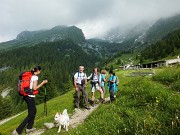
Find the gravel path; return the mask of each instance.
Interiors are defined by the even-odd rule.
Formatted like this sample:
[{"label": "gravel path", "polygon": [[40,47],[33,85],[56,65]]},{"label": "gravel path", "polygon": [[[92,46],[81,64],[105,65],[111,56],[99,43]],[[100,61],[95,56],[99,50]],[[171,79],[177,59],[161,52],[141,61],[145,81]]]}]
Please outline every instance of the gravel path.
[{"label": "gravel path", "polygon": [[[70,117],[70,127],[73,128],[77,127],[79,125],[84,122],[84,121],[94,110],[98,108],[100,104],[96,104],[93,108],[92,106],[89,110],[84,109],[84,110],[79,109],[75,110],[74,114]],[[0,120],[0,125],[1,125],[12,119],[13,119],[20,115],[24,113],[26,111],[22,112],[16,115],[9,118],[5,119],[1,121]],[[45,132],[46,129],[39,129],[34,132],[27,134],[28,135],[40,135]],[[106,97],[105,102],[107,102],[111,99],[107,98]]]},{"label": "gravel path", "polygon": [[[73,128],[74,128],[83,123],[86,118],[96,109],[98,108],[100,104],[96,104],[93,108],[92,106],[89,110],[84,109],[84,110],[79,109],[75,110],[74,114],[70,117],[70,127]],[[40,129],[38,130],[37,130],[34,132],[27,135],[40,135],[45,132],[46,129]],[[105,102],[107,102],[111,99],[109,98],[107,98],[106,97]]]}]

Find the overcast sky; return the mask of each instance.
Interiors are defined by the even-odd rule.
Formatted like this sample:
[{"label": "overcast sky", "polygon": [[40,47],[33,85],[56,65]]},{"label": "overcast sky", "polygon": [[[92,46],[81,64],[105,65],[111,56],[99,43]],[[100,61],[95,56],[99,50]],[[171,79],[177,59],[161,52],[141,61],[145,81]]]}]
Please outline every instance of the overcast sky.
[{"label": "overcast sky", "polygon": [[16,35],[22,31],[26,30],[30,30],[49,29],[57,25],[75,25],[82,29],[87,39],[88,38],[99,37],[104,35],[108,31],[113,28],[120,27],[125,27],[129,25],[133,25],[138,24],[144,21],[152,22],[162,17],[168,17],[180,13],[180,0],[0,0],[0,42],[10,40],[16,38]]}]

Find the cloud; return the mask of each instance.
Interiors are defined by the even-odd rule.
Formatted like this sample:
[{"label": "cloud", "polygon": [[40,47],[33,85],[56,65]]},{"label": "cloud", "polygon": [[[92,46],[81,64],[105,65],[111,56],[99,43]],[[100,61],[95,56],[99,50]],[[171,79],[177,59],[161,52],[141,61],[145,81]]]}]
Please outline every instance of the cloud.
[{"label": "cloud", "polygon": [[125,28],[136,25],[144,21],[152,22],[162,17],[168,17],[178,13],[180,13],[180,7],[179,9],[180,1],[178,0],[152,0],[148,1],[144,0],[50,0],[52,1],[46,0],[0,0],[0,19],[1,17],[0,26],[0,42],[8,40],[15,38],[18,33],[24,30],[31,30],[48,29],[53,27],[57,25],[75,25],[83,29],[84,34],[87,38],[98,37],[102,36],[111,29],[116,27]]}]

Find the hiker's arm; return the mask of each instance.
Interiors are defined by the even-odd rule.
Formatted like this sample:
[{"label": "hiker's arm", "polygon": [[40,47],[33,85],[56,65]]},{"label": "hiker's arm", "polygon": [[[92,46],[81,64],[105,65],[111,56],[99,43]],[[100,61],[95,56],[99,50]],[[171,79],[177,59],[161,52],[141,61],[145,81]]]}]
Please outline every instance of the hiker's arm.
[{"label": "hiker's arm", "polygon": [[86,77],[84,86],[86,86],[87,82],[87,78]]},{"label": "hiker's arm", "polygon": [[33,90],[37,90],[38,89],[49,81],[46,80],[43,80],[42,83],[41,83],[38,85],[37,86],[38,82],[36,79],[34,82],[33,80]]},{"label": "hiker's arm", "polygon": [[107,82],[106,78],[103,78],[102,82],[103,81],[105,84]]},{"label": "hiker's arm", "polygon": [[108,80],[110,81],[108,82],[115,83],[115,79],[111,80],[112,81]]},{"label": "hiker's arm", "polygon": [[76,82],[77,78],[75,76],[74,79],[74,87],[77,88],[77,86]]},{"label": "hiker's arm", "polygon": [[87,82],[88,78],[87,80],[87,77],[85,73],[85,82],[84,86],[86,86]]},{"label": "hiker's arm", "polygon": [[78,91],[78,87],[76,83],[77,78],[75,76],[74,78],[74,83],[75,91]]},{"label": "hiker's arm", "polygon": [[90,80],[92,76],[92,73],[91,75],[87,77],[87,80]]},{"label": "hiker's arm", "polygon": [[101,74],[100,73],[98,80],[100,86],[101,84]]},{"label": "hiker's arm", "polygon": [[106,78],[103,78],[103,81],[106,82],[107,81]]},{"label": "hiker's arm", "polygon": [[116,81],[116,77],[114,77],[112,82],[115,83]]}]

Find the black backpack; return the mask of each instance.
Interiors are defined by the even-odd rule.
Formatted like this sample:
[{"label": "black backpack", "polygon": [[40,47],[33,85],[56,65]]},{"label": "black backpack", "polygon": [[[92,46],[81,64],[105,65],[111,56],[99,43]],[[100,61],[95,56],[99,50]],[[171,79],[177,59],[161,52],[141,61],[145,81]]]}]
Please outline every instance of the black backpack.
[{"label": "black backpack", "polygon": [[[92,83],[92,79],[93,80],[95,75],[93,71],[91,78],[87,81],[91,80],[91,84]],[[98,83],[100,83],[99,80],[100,73],[96,74],[98,75]]]}]

